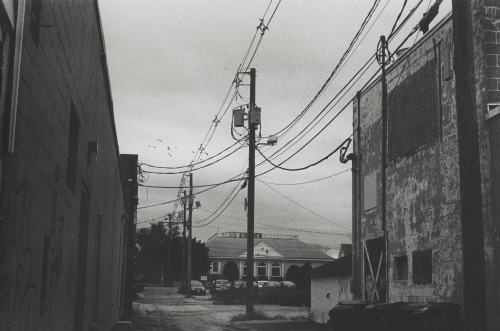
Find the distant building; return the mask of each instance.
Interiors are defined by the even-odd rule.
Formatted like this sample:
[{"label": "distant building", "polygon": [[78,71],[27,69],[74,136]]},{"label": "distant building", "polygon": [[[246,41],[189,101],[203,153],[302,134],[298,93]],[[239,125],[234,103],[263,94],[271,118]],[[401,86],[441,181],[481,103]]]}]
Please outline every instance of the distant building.
[{"label": "distant building", "polygon": [[[297,239],[297,236],[264,235],[256,232],[254,242],[254,276],[260,280],[285,280],[301,266],[308,262],[314,267],[333,260],[333,258],[327,255],[316,248]],[[209,256],[212,263],[210,274],[214,276],[224,277],[225,268],[237,269],[239,278],[246,276],[247,240],[247,234],[240,232],[227,232],[216,234],[207,240],[206,245],[209,249]]]},{"label": "distant building", "polygon": [[120,168],[120,161],[105,52],[97,1],[82,1],[0,0],[1,53],[0,134],[0,324],[1,330],[110,330],[119,317],[124,293],[125,254],[127,243],[127,224],[134,221],[127,218]]},{"label": "distant building", "polygon": [[[387,121],[382,124],[382,82],[380,78],[358,93],[354,101],[354,155],[357,165],[357,176],[353,186],[359,198],[354,201],[356,212],[353,223],[353,290],[356,298],[386,302],[438,302],[447,301],[460,304],[467,323],[474,319],[487,322],[489,330],[500,330],[500,163],[500,42],[497,37],[500,30],[497,24],[500,17],[498,2],[474,0],[463,4],[471,7],[474,14],[472,35],[467,39],[474,54],[474,75],[469,77],[475,87],[476,106],[465,110],[473,120],[459,122],[457,98],[461,92],[457,88],[454,46],[453,20],[450,14],[387,68]],[[470,208],[471,203],[478,205],[478,218],[466,218],[463,213]],[[480,203],[462,200],[463,194],[470,194],[473,186]],[[467,169],[474,169],[476,177],[460,178]],[[384,142],[386,155],[385,162],[382,157]],[[463,130],[463,122],[471,127]]]}]

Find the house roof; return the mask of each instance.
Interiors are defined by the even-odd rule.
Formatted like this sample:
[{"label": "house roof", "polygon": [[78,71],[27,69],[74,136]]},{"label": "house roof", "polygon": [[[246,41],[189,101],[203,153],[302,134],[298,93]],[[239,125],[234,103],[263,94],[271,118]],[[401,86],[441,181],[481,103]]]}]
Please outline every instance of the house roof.
[{"label": "house roof", "polygon": [[351,273],[352,258],[350,254],[342,257],[338,259],[324,264],[311,270],[310,272],[311,278],[322,278],[334,276],[339,275],[350,275]]},{"label": "house roof", "polygon": [[352,253],[352,245],[350,244],[341,244],[339,252],[338,258],[340,258],[346,255],[348,255]]},{"label": "house roof", "polygon": [[[262,243],[264,243],[272,248],[284,257],[281,259],[318,260],[332,260],[332,258],[318,249],[295,238],[254,238],[254,247]],[[241,255],[246,254],[247,248],[247,238],[236,238],[230,237],[214,236],[207,241],[206,245],[209,249],[209,254],[210,258],[241,258]]]}]

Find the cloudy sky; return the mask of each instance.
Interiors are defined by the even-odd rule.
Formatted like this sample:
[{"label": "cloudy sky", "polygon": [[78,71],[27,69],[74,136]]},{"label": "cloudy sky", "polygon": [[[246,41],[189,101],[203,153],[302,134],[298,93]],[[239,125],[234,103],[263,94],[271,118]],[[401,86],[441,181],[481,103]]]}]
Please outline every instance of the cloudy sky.
[{"label": "cloudy sky", "polygon": [[[192,173],[194,186],[220,183],[240,176],[248,167],[248,146],[241,147],[231,136],[231,109],[249,103],[249,75],[242,75],[237,97],[232,83],[250,45],[250,54],[243,65],[244,69],[255,52],[250,68],[257,68],[256,103],[262,110],[262,125],[259,133],[264,137],[277,133],[301,113],[320,90],[342,57],[373,5],[373,0],[166,0],[100,0],[100,6],[110,73],[120,153],[138,154],[141,163],[163,167],[179,167],[187,165],[199,154],[200,161],[216,156],[198,166],[215,163]],[[301,171],[272,170],[258,177],[256,183],[255,231],[270,234],[294,234],[306,242],[337,248],[341,242],[350,242],[351,214],[351,182],[350,163],[341,164],[337,153],[321,163]],[[380,0],[373,15],[341,68],[321,95],[291,130],[280,137],[277,146],[260,146],[262,152],[277,163],[290,159],[281,166],[292,169],[304,167],[324,158],[352,134],[352,106],[349,102],[377,69],[376,63],[341,98],[334,98],[375,51],[380,35],[388,35],[405,1]],[[193,211],[194,226],[193,235],[204,241],[218,231],[246,231],[246,213],[244,207],[246,189],[240,190],[241,182],[231,182],[196,195],[202,207]],[[138,227],[149,226],[151,221],[174,211],[174,203],[148,207],[176,199],[179,189],[139,187]],[[421,1],[420,7],[388,47],[394,50],[435,0],[408,0],[400,21]],[[179,187],[182,174],[144,174],[146,186]],[[256,152],[257,175],[273,168]],[[450,12],[451,0],[444,0],[435,23]],[[157,169],[142,165],[144,171],[177,172],[187,169]],[[261,18],[267,27],[260,43],[261,30],[257,30]],[[246,131],[237,128],[236,138],[244,137]],[[416,40],[413,36],[406,44],[410,47]],[[318,122],[313,119],[325,108]],[[214,156],[234,144],[236,145],[220,155]],[[208,187],[194,188],[195,194]]]}]

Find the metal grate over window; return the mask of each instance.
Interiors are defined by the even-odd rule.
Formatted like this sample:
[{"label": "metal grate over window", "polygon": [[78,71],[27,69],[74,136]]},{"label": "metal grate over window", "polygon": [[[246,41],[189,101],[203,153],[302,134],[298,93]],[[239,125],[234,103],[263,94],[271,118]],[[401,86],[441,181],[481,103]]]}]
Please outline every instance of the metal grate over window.
[{"label": "metal grate over window", "polygon": [[388,95],[388,161],[404,156],[414,151],[421,146],[431,141],[439,136],[441,127],[440,114],[438,80],[436,65],[436,61],[431,60],[416,72],[407,78],[392,90]]}]

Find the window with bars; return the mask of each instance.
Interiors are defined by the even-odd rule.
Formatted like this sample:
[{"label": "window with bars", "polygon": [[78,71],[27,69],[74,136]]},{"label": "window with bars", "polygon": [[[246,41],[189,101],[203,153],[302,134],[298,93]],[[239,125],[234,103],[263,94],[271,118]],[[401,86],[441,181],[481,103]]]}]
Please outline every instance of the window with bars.
[{"label": "window with bars", "polygon": [[399,157],[402,157],[411,153],[421,146],[440,136],[441,127],[439,90],[437,66],[435,60],[431,60],[421,68],[398,85],[388,94],[388,111],[387,115],[388,127],[388,152],[387,156],[389,162]]}]

